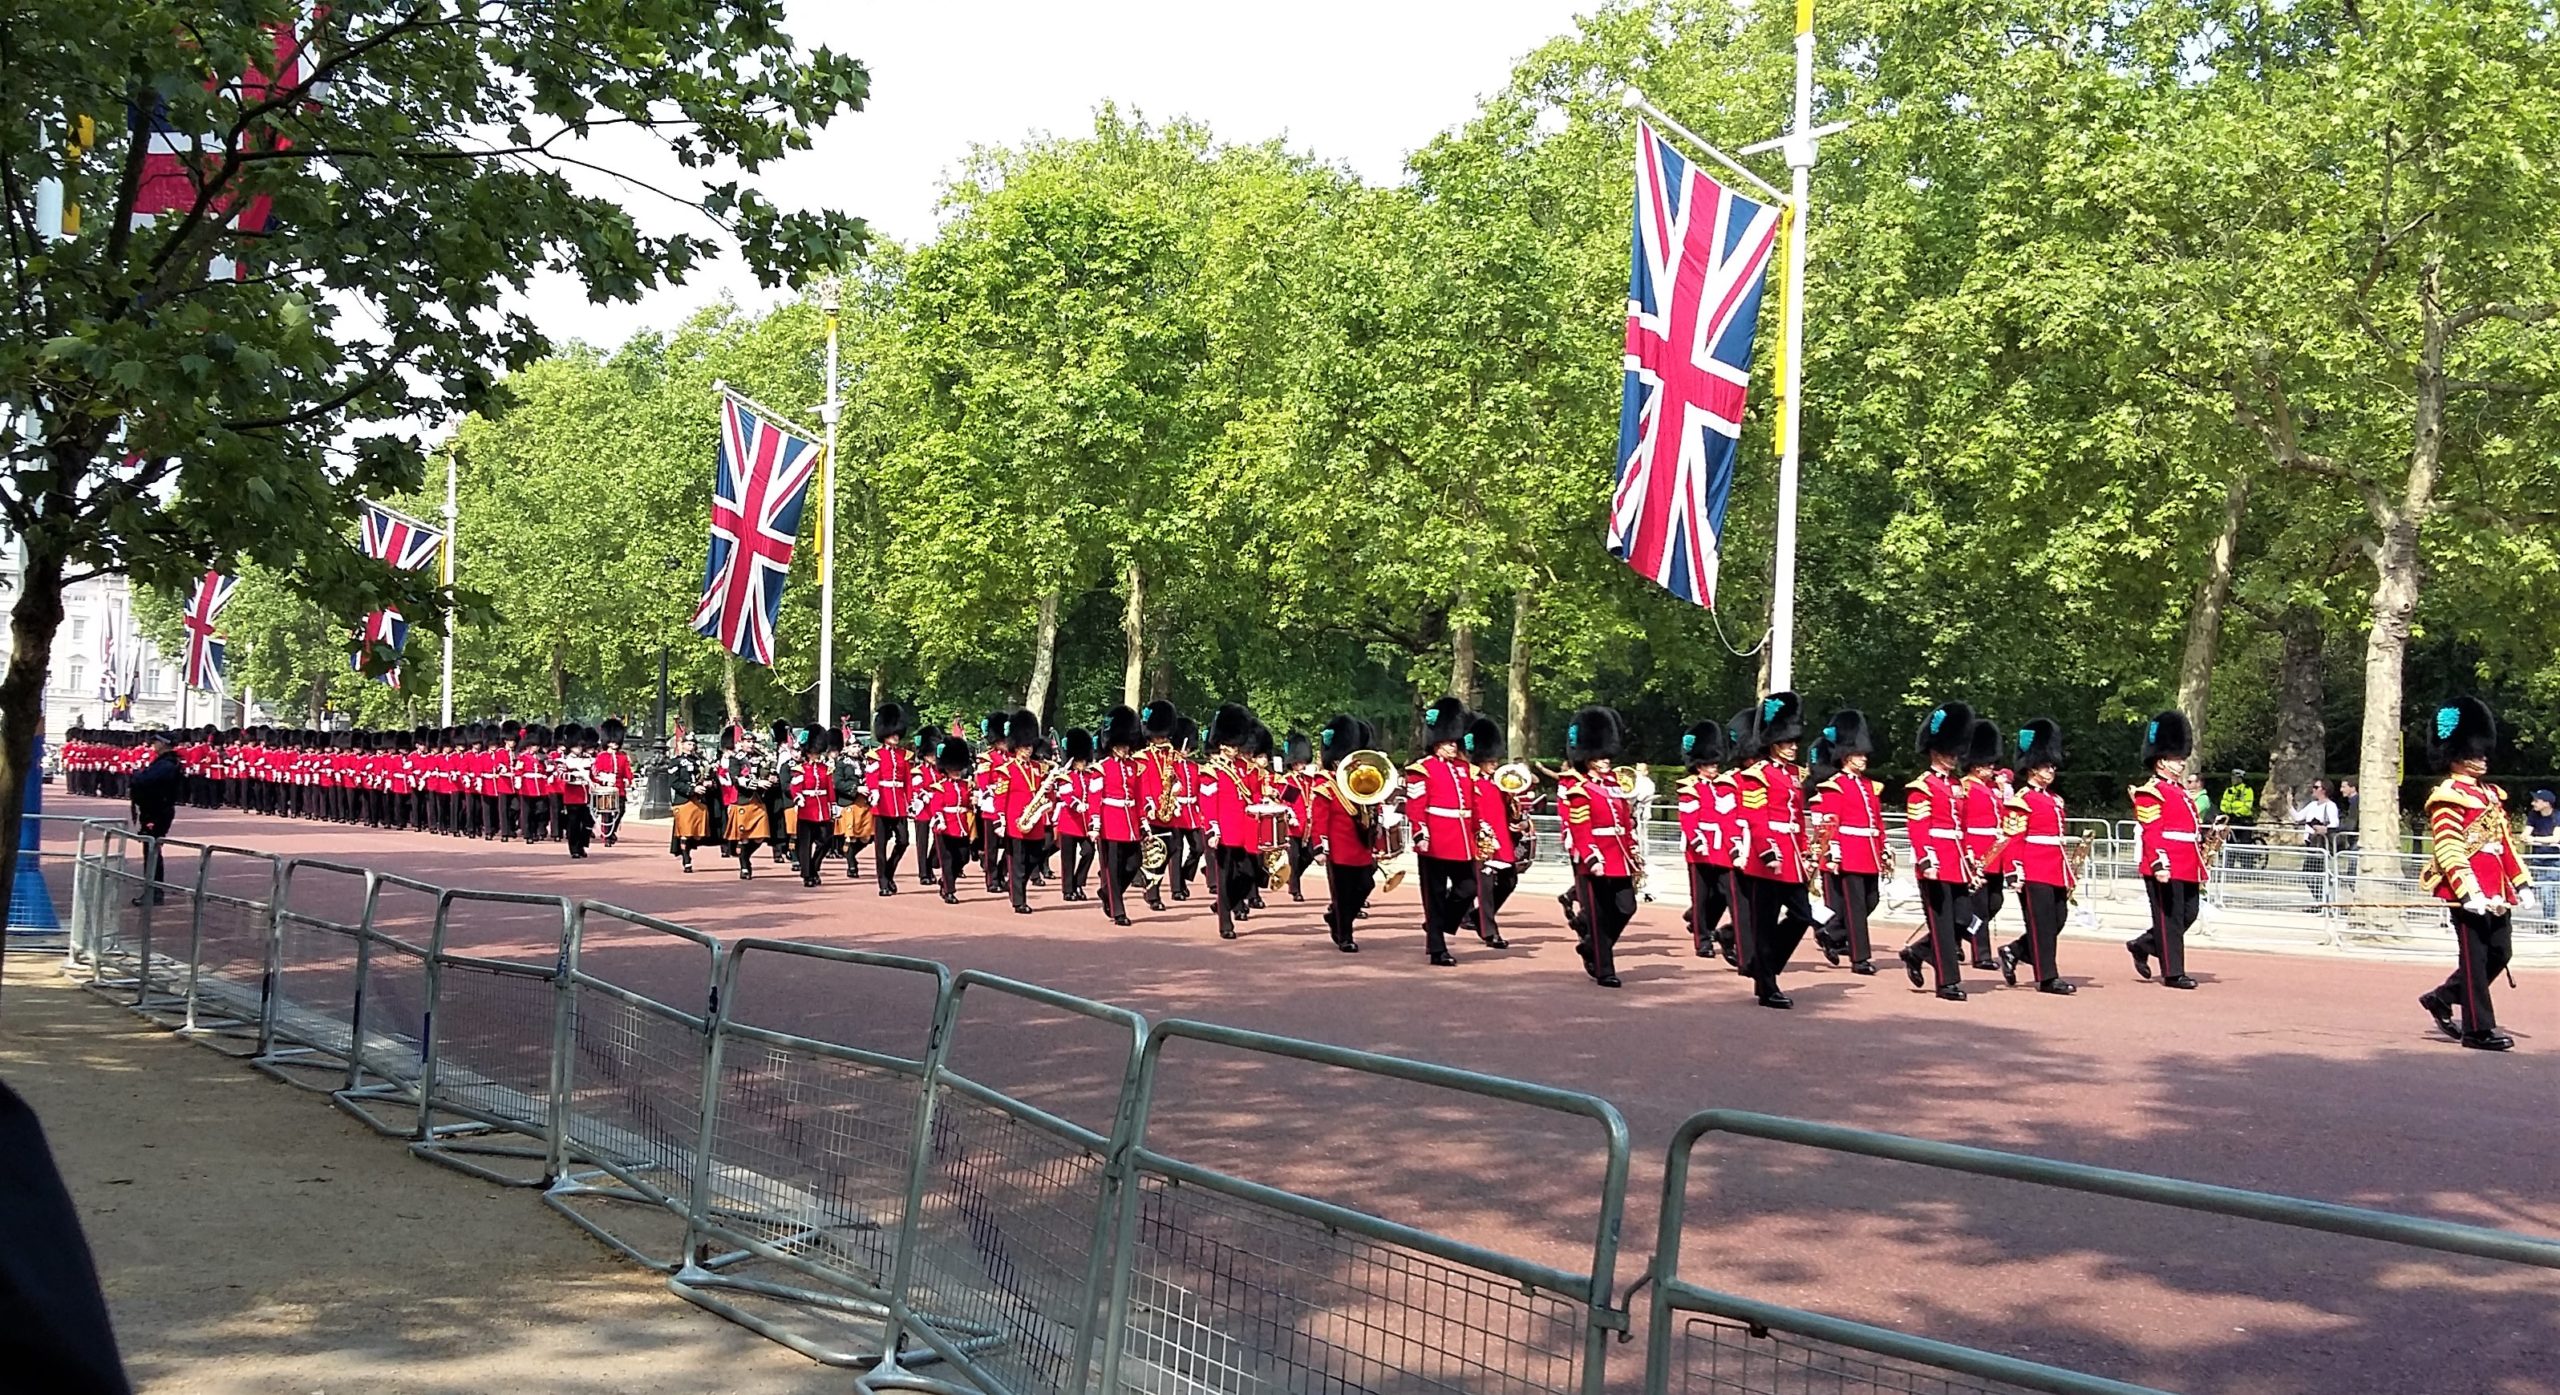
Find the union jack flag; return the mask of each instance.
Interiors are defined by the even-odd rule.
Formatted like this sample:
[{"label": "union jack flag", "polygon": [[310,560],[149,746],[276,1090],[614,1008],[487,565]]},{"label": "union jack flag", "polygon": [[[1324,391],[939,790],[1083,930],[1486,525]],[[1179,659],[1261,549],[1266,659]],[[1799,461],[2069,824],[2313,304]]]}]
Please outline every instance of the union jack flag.
[{"label": "union jack flag", "polygon": [[[185,215],[205,199],[202,171],[223,153],[200,133],[178,131],[171,123],[165,102],[154,100],[149,106],[129,106],[128,121],[132,131],[148,134],[134,208],[135,223],[148,223],[163,213]],[[313,71],[306,47],[295,26],[277,22],[267,26],[272,48],[266,62],[255,62],[229,82],[207,81],[207,89],[222,91],[240,111],[256,107],[276,93],[304,85]],[[272,199],[256,193],[238,207],[231,224],[243,234],[256,235],[268,230]],[[245,134],[245,149],[283,149],[291,143],[272,123],[261,122]],[[230,256],[218,254],[211,259],[210,274],[217,279],[235,279],[245,273]],[[216,219],[233,215],[234,196],[226,192],[214,195],[206,209]],[[306,22],[316,22],[317,11],[306,13]]]},{"label": "union jack flag", "polygon": [[[402,571],[422,570],[436,560],[445,540],[444,533],[385,507],[367,501],[362,521],[362,545],[367,555]],[[395,657],[403,649],[409,626],[399,611],[387,608],[370,613],[359,630],[351,667],[362,673],[366,658],[376,645],[386,646]],[[385,670],[380,680],[392,687],[402,686],[396,665]]]},{"label": "union jack flag", "polygon": [[185,685],[194,689],[219,690],[225,670],[225,645],[215,634],[214,622],[237,588],[238,579],[209,570],[202,578],[189,603],[183,619],[185,634]]},{"label": "union jack flag", "polygon": [[1781,209],[1741,197],[1695,170],[1647,125],[1639,125],[1632,258],[1617,478],[1607,531],[1607,549],[1635,570],[1685,600],[1712,609],[1719,541],[1733,480],[1754,336]]},{"label": "union jack flag", "polygon": [[703,594],[691,623],[696,632],[717,638],[729,651],[768,667],[773,662],[778,611],[794,551],[807,491],[823,454],[817,444],[777,425],[736,395],[724,393],[707,566]]}]

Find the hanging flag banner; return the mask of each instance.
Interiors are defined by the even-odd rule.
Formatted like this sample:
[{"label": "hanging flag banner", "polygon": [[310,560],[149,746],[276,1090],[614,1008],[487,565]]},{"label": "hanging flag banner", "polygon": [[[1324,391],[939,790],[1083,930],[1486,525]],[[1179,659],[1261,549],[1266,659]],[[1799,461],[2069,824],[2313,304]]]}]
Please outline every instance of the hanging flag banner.
[{"label": "hanging flag banner", "polygon": [[[362,523],[362,545],[367,555],[403,571],[420,571],[436,561],[445,540],[444,533],[386,507],[366,501]],[[369,614],[357,634],[357,647],[351,662],[355,671],[362,672],[368,656],[376,645],[387,647],[395,657],[403,650],[409,626],[399,611],[387,608]],[[394,688],[401,685],[396,663],[381,675],[381,681]]]},{"label": "hanging flag banner", "polygon": [[225,668],[225,644],[216,636],[215,621],[238,587],[238,579],[208,570],[195,590],[183,618],[185,632],[184,681],[189,688],[221,692]]},{"label": "hanging flag banner", "polygon": [[1648,124],[1638,125],[1632,248],[1617,475],[1606,536],[1609,553],[1683,600],[1712,609],[1723,523],[1732,487],[1757,322],[1781,208],[1744,198],[1698,171]]},{"label": "hanging flag banner", "polygon": [[773,662],[778,611],[794,552],[808,488],[824,453],[815,441],[777,425],[765,410],[736,394],[723,391],[708,560],[703,593],[691,623],[696,632],[716,638],[727,650],[768,668]]}]

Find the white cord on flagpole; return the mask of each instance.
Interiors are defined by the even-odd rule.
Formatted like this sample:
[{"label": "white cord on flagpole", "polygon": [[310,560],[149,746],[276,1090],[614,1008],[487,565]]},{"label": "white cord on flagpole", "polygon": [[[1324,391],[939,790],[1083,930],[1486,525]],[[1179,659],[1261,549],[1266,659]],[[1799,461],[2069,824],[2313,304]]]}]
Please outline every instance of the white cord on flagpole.
[{"label": "white cord on flagpole", "polygon": [[839,343],[840,293],[838,281],[831,277],[823,287],[821,303],[827,324],[826,399],[822,410],[824,435],[820,485],[822,491],[820,529],[821,606],[816,709],[818,727],[832,727],[832,692],[834,596],[833,547],[835,528],[835,464],[839,414]]},{"label": "white cord on flagpole", "polygon": [[1689,144],[1712,161],[1771,197],[1783,201],[1789,197],[1786,193],[1740,164],[1711,143],[1698,136],[1650,102],[1636,86],[1624,88],[1621,99],[1627,109],[1640,112]]}]

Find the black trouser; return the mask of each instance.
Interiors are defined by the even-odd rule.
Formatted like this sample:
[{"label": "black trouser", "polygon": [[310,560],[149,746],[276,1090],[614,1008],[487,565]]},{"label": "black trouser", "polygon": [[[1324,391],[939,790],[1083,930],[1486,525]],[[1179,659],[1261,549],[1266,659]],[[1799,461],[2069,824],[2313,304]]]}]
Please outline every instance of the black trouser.
[{"label": "black trouser", "polygon": [[2456,968],[2434,992],[2438,998],[2461,1009],[2465,1034],[2482,1034],[2497,1028],[2490,990],[2494,979],[2507,968],[2512,952],[2512,915],[2504,912],[2485,916],[2456,907],[2450,912],[2457,942],[2458,962]]},{"label": "black trouser", "polygon": [[1105,913],[1116,920],[1126,916],[1126,891],[1139,871],[1141,843],[1136,841],[1097,840],[1101,895]]},{"label": "black trouser", "polygon": [[1637,899],[1632,877],[1599,875],[1577,869],[1575,882],[1582,913],[1574,926],[1577,936],[1577,954],[1584,960],[1587,972],[1596,979],[1614,976],[1614,947],[1635,912]]},{"label": "black trouser", "polygon": [[2012,955],[2032,966],[2037,983],[2053,982],[2059,977],[2057,952],[2059,936],[2068,916],[2067,888],[2028,881],[2021,884],[2019,906],[2022,922],[2022,933],[2007,946]]},{"label": "black trouser", "polygon": [[[909,834],[906,819],[881,816],[875,809],[872,838],[877,886],[883,893],[894,893],[898,865],[909,845]],[[919,855],[919,873],[923,864]]]},{"label": "black trouser", "polygon": [[1476,869],[1473,861],[1416,856],[1423,908],[1427,952],[1433,956],[1447,953],[1447,936],[1455,932],[1469,919],[1476,896]]},{"label": "black trouser", "polygon": [[2161,976],[2172,979],[2184,975],[2183,938],[2199,914],[2201,884],[2183,880],[2163,881],[2146,876],[2144,884],[2152,915],[2151,927],[2128,945],[2136,954],[2159,958]]},{"label": "black trouser", "polygon": [[1693,939],[1693,949],[1701,956],[1708,954],[1716,941],[1715,928],[1728,909],[1728,890],[1730,879],[1728,870],[1708,863],[1689,860],[1686,864],[1690,895],[1690,908],[1683,916]]},{"label": "black trouser", "polygon": [[2003,883],[1999,876],[1986,874],[1983,883],[1973,891],[1972,914],[1975,918],[1971,933],[1971,949],[1974,965],[1980,967],[1992,959],[1992,923],[2003,907],[2005,899]]},{"label": "black trouser", "polygon": [[1876,873],[1831,872],[1825,876],[1826,902],[1838,919],[1838,928],[1831,941],[1835,945],[1845,942],[1852,963],[1864,963],[1873,959],[1869,924],[1871,916],[1880,899],[1880,878]]},{"label": "black trouser", "polygon": [[1350,943],[1353,939],[1356,920],[1376,885],[1377,869],[1374,864],[1350,865],[1328,861],[1326,871],[1330,904],[1326,919],[1335,943]]},{"label": "black trouser", "polygon": [[799,820],[794,839],[794,863],[804,883],[816,886],[825,859],[832,831],[830,821],[804,817]]},{"label": "black trouser", "polygon": [[1254,888],[1254,878],[1261,865],[1258,854],[1247,849],[1218,846],[1209,850],[1210,889],[1216,913],[1217,923],[1222,937],[1233,937],[1235,916],[1245,905]]},{"label": "black trouser", "polygon": [[776,866],[788,863],[792,855],[793,836],[787,829],[784,813],[788,801],[778,793],[766,799],[769,832],[765,841],[772,861]]},{"label": "black trouser", "polygon": [[[151,901],[157,903],[164,899],[165,894],[158,885],[164,878],[163,840],[168,836],[173,825],[173,819],[141,820],[137,825],[140,832],[146,836],[144,874],[146,891]],[[143,898],[136,897],[137,904]]]},{"label": "black trouser", "polygon": [[1290,851],[1287,889],[1293,899],[1303,899],[1303,876],[1306,869],[1313,863],[1317,850],[1312,839],[1304,837],[1292,837],[1289,842]]},{"label": "black trouser", "polygon": [[973,842],[965,836],[938,833],[935,839],[940,891],[947,897],[955,895],[958,874],[968,860]]},{"label": "black trouser", "polygon": [[482,835],[484,839],[496,839],[506,836],[507,828],[502,796],[493,793],[481,796]]},{"label": "black trouser", "polygon": [[584,858],[593,837],[594,823],[590,804],[564,804],[560,806],[559,815],[562,837],[566,844],[568,853],[574,858]]},{"label": "black trouser", "polygon": [[1067,837],[1062,835],[1059,840],[1062,860],[1062,892],[1067,899],[1083,899],[1088,876],[1096,860],[1095,841],[1089,837]]},{"label": "black trouser", "polygon": [[1923,918],[1920,933],[1911,948],[1926,943],[1926,954],[1935,972],[1937,987],[1960,985],[1963,956],[1964,919],[1971,914],[1975,899],[1972,889],[1961,883],[1923,877],[1918,882]]},{"label": "black trouser", "polygon": [[916,876],[919,884],[929,886],[936,883],[936,867],[937,837],[928,823],[919,818],[915,821],[914,844]]},{"label": "black trouser", "polygon": [[547,840],[553,836],[554,809],[556,797],[548,794],[522,795],[522,823],[520,832],[525,841]]},{"label": "black trouser", "polygon": [[1739,872],[1735,879],[1736,903],[1734,913],[1737,927],[1747,927],[1746,950],[1739,965],[1760,993],[1772,992],[1807,930],[1815,924],[1804,883],[1791,879],[1767,878]]},{"label": "black trouser", "polygon": [[1006,882],[1013,906],[1019,911],[1028,911],[1028,892],[1039,839],[1010,836],[1005,840],[1006,854]]},{"label": "black trouser", "polygon": [[1188,898],[1192,878],[1200,865],[1203,850],[1202,835],[1200,830],[1178,828],[1167,831],[1165,878],[1176,900]]},{"label": "black trouser", "polygon": [[1519,869],[1515,864],[1497,868],[1487,866],[1479,868],[1474,919],[1478,937],[1489,942],[1501,937],[1498,919],[1499,913],[1516,888],[1519,878]]},{"label": "black trouser", "polygon": [[980,824],[984,878],[984,889],[991,894],[1006,890],[1006,868],[1005,847],[998,814],[982,814]]}]

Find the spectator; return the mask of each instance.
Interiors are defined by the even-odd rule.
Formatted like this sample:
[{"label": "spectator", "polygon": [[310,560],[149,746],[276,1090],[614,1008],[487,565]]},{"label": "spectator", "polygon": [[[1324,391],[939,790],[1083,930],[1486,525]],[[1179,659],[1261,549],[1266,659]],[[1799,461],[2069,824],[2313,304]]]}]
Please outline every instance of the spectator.
[{"label": "spectator", "polygon": [[2340,781],[2338,801],[2340,808],[2339,825],[2341,829],[2350,829],[2356,826],[2358,818],[2358,787],[2354,778],[2345,778]]},{"label": "spectator", "polygon": [[12,1390],[46,1391],[51,1395],[125,1395],[131,1389],[121,1365],[98,1277],[76,1211],[34,1113],[6,1084],[0,1084],[0,1319],[1,1385]]},{"label": "spectator", "polygon": [[2290,821],[2302,828],[2305,846],[2328,850],[2333,834],[2341,823],[2339,807],[2330,799],[2326,779],[2314,779],[2308,798],[2290,812]]},{"label": "spectator", "polygon": [[[130,777],[127,788],[137,829],[148,838],[145,873],[149,899],[156,903],[164,898],[160,884],[163,872],[160,840],[168,836],[174,822],[175,809],[184,778],[184,769],[167,732],[154,733],[150,743],[151,758]],[[138,895],[132,904],[141,905],[144,898]]]},{"label": "spectator", "polygon": [[2528,871],[2534,884],[2546,932],[2560,925],[2560,812],[2555,812],[2555,790],[2545,788],[2534,790],[2525,819],[2525,843]]},{"label": "spectator", "polygon": [[2236,853],[2240,847],[2257,841],[2255,825],[2259,801],[2258,793],[2247,783],[2246,772],[2235,769],[2231,774],[2231,782],[2220,798],[2217,812],[2229,821],[2228,845],[2233,851],[2227,858],[2232,865],[2240,865],[2241,859]]}]

